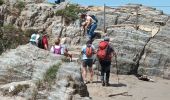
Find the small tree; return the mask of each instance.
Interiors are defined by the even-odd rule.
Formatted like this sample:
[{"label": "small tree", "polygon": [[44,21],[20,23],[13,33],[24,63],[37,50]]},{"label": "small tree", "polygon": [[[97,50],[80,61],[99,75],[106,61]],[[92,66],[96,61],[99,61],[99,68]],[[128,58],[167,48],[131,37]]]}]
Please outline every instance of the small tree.
[{"label": "small tree", "polygon": [[7,49],[14,48],[16,48],[18,45],[25,44],[28,42],[29,38],[30,37],[27,37],[21,29],[17,28],[16,28],[12,25],[6,25],[0,28],[0,54]]},{"label": "small tree", "polygon": [[18,1],[16,4],[16,8],[19,9],[20,13],[25,7],[25,2],[21,1]]},{"label": "small tree", "polygon": [[56,16],[62,16],[62,20],[64,17],[65,20],[63,21],[67,24],[68,24],[73,21],[77,20],[79,18],[78,14],[87,11],[84,9],[82,9],[78,6],[80,5],[74,4],[70,4],[68,5],[67,5],[65,9],[60,10],[56,11]]},{"label": "small tree", "polygon": [[0,0],[0,6],[4,4],[4,1],[2,0]]}]

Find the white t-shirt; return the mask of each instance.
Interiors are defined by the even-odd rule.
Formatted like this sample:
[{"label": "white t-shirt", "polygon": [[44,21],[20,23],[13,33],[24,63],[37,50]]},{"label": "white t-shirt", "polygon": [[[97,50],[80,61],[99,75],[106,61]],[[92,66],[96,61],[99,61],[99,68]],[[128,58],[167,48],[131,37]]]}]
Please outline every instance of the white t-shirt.
[{"label": "white t-shirt", "polygon": [[[85,45],[83,46],[81,51],[83,52],[82,58],[83,60],[86,59],[93,59],[94,57],[93,58],[94,54],[91,56],[93,57],[87,58],[86,54],[86,50],[85,52],[87,45]],[[94,51],[95,49],[95,48],[92,44],[91,46]]]},{"label": "white t-shirt", "polygon": [[30,42],[34,42],[38,43],[38,38],[41,36],[39,34],[35,34],[35,33],[31,35]]},{"label": "white t-shirt", "polygon": [[95,22],[96,21],[92,19],[94,18],[92,18],[88,15],[87,14],[86,21],[87,23],[90,19],[91,20],[91,24]]}]

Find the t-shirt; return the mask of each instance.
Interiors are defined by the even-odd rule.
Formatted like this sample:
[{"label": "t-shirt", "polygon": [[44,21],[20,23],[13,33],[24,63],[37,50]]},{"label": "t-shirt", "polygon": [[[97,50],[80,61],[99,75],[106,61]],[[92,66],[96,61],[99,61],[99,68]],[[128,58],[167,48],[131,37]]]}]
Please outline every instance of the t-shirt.
[{"label": "t-shirt", "polygon": [[[82,58],[83,60],[86,59],[93,59],[94,57],[93,58],[94,54],[91,56],[93,57],[87,58],[86,53],[86,49],[87,45],[85,45],[83,46],[81,51],[83,52]],[[92,44],[91,46],[93,51],[95,50],[95,48]]]},{"label": "t-shirt", "polygon": [[42,36],[44,37],[42,39],[43,44],[44,48],[46,43],[47,47],[48,47],[48,41],[46,36]]},{"label": "t-shirt", "polygon": [[50,50],[50,52],[54,53],[54,47],[56,48],[60,48],[61,46],[61,55],[64,55],[65,50],[67,49],[66,45],[57,45],[53,46],[52,46]]},{"label": "t-shirt", "polygon": [[95,19],[94,21],[93,18],[88,15],[87,14],[86,21],[87,23],[90,19],[91,21],[91,23],[89,24],[95,23]]},{"label": "t-shirt", "polygon": [[37,42],[38,38],[39,38],[39,34],[35,34],[35,33],[31,35],[30,42]]}]

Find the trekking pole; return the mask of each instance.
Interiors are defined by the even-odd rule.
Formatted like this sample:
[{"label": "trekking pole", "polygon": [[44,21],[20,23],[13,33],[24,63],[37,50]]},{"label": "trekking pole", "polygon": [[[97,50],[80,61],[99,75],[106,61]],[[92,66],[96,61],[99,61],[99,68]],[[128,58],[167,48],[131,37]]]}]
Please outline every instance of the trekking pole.
[{"label": "trekking pole", "polygon": [[97,77],[97,80],[96,85],[98,81],[99,68],[99,65],[100,63],[98,58],[96,56],[97,64],[97,75],[96,73]]},{"label": "trekking pole", "polygon": [[116,71],[118,83],[119,85],[119,75],[118,77],[119,70],[117,64],[117,55],[115,55],[116,66],[117,72]]}]

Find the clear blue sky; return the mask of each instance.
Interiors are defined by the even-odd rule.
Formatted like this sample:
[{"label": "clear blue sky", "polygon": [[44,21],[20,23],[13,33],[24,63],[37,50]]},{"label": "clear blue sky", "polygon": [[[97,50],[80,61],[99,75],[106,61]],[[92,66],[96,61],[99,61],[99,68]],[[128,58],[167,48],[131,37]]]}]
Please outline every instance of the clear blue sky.
[{"label": "clear blue sky", "polygon": [[[142,4],[148,6],[154,6],[152,7],[156,8],[160,10],[163,10],[164,13],[169,14],[170,14],[170,5],[170,0],[68,0],[72,3],[76,3],[84,6],[92,5],[97,6],[103,6],[105,4],[108,6],[122,6],[129,3],[133,3]],[[53,2],[56,0],[47,0]],[[162,7],[163,6],[169,6],[169,7]],[[161,6],[161,7],[157,7],[157,6]]]}]

